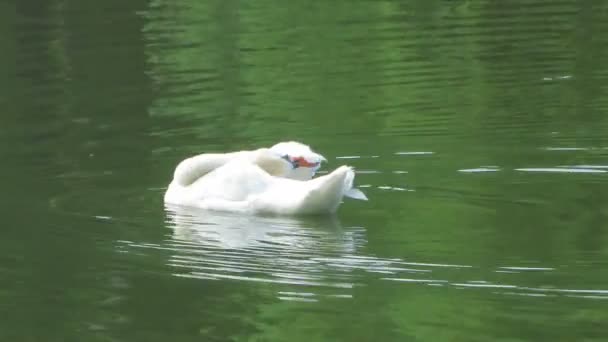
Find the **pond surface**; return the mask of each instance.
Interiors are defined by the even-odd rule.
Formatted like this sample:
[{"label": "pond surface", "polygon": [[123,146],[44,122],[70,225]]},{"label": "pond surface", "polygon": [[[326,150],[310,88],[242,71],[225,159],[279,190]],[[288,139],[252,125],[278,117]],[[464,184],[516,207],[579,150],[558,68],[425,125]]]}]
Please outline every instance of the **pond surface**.
[{"label": "pond surface", "polygon": [[[0,175],[4,181],[3,223],[0,232],[0,341],[604,341],[608,329],[608,5],[575,1],[272,1],[114,0],[99,2],[49,0],[40,2],[0,3],[0,105]],[[271,145],[284,140],[300,140],[326,156],[325,172],[346,163],[357,168],[356,182],[369,198],[368,202],[346,200],[336,216],[316,218],[252,217],[164,207],[162,197],[176,164],[186,156],[209,151],[231,151]]]}]

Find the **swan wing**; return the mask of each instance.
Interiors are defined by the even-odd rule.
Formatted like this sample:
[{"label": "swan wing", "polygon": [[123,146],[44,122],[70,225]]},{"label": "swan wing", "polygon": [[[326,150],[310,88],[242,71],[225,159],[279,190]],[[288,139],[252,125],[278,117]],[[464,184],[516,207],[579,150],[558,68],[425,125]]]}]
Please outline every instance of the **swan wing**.
[{"label": "swan wing", "polygon": [[236,160],[227,163],[213,170],[198,180],[191,186],[191,190],[195,195],[201,199],[214,199],[230,201],[246,201],[252,196],[266,191],[272,181],[272,177],[258,166],[252,163],[242,160]]}]

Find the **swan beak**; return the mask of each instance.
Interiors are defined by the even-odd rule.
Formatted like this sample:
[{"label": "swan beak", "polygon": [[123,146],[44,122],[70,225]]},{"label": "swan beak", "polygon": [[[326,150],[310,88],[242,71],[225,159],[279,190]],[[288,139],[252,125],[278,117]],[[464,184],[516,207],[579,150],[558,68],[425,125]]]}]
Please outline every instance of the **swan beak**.
[{"label": "swan beak", "polygon": [[292,159],[292,162],[294,166],[294,168],[301,167],[305,167],[312,168],[316,167],[321,163],[317,162],[310,162],[303,157],[296,157]]}]

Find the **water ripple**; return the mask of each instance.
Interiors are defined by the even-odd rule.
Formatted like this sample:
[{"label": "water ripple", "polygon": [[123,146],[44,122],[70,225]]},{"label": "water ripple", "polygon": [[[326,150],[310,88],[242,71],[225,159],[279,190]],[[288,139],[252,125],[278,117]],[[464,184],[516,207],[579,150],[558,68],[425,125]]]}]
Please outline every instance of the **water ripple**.
[{"label": "water ripple", "polygon": [[519,168],[515,169],[516,171],[527,172],[537,172],[560,173],[604,173],[608,172],[607,170],[603,170],[594,168],[593,169],[577,168],[552,167],[546,167],[544,168]]},{"label": "water ripple", "polygon": [[[167,207],[168,226],[172,229],[172,237],[163,244],[139,243],[128,241],[119,241],[130,250],[154,250],[168,254],[167,264],[174,269],[173,276],[208,281],[230,281],[256,283],[267,283],[276,285],[276,298],[287,301],[317,302],[326,298],[353,298],[353,288],[366,284],[372,278],[402,285],[450,287],[459,289],[480,291],[491,290],[497,295],[546,296],[571,296],[590,299],[608,299],[608,289],[545,288],[516,283],[522,273],[533,272],[547,277],[558,271],[556,267],[516,265],[500,266],[486,270],[474,265],[415,261],[396,258],[384,258],[363,254],[363,250],[367,244],[365,228],[356,226],[344,227],[337,218],[298,219],[281,217],[242,216],[222,213],[211,213],[187,208]],[[500,281],[479,280],[480,276],[491,278],[493,274],[507,279]]]}]

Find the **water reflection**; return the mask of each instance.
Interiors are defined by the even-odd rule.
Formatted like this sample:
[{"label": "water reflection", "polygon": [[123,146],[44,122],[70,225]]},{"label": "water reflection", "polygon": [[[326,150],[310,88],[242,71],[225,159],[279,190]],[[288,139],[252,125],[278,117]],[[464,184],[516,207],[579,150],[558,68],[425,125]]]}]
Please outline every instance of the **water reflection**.
[{"label": "water reflection", "polygon": [[395,259],[387,259],[366,255],[363,251],[367,244],[365,228],[356,226],[344,227],[336,216],[303,218],[248,216],[209,212],[193,208],[171,206],[166,208],[168,225],[173,232],[170,240],[160,248],[172,250],[168,263],[177,269],[173,275],[204,280],[226,280],[275,284],[283,286],[276,290],[276,297],[283,300],[316,301],[322,297],[351,298],[351,288],[368,282],[370,275],[377,274],[372,278],[381,279],[388,276],[415,277],[419,273],[430,273],[432,268],[445,267],[456,269],[467,266],[457,265],[416,263]]},{"label": "water reflection", "polygon": [[[364,253],[367,244],[365,227],[353,226],[344,227],[337,217],[325,217],[303,218],[248,216],[204,211],[194,208],[167,206],[166,210],[168,227],[173,231],[170,238],[161,245],[128,242],[131,247],[169,251],[168,265],[172,267],[174,276],[210,281],[219,280],[252,283],[272,283],[277,299],[310,302],[324,297],[351,298],[353,287],[369,284],[371,278],[401,286],[441,286],[464,290],[483,291],[490,290],[496,295],[562,296],[599,299],[608,299],[606,290],[599,288],[561,288],[551,285],[561,270],[555,267],[511,265],[480,266],[447,263],[430,263],[419,260],[407,260],[396,258],[382,258]],[[541,286],[527,282],[529,272],[535,272],[545,285]]]},{"label": "water reflection", "polygon": [[173,231],[171,239],[167,244],[173,252],[168,263],[178,269],[174,275],[204,279],[225,279],[305,286],[316,288],[352,288],[354,280],[347,269],[333,265],[329,260],[350,258],[366,244],[365,231],[364,227],[343,227],[336,216],[303,219],[283,217],[248,216],[202,211],[198,209],[171,206],[166,208],[168,225]]},{"label": "water reflection", "polygon": [[173,231],[173,241],[192,242],[201,247],[219,249],[252,250],[274,247],[278,249],[290,248],[290,251],[309,252],[314,247],[331,245],[334,252],[353,253],[358,245],[365,244],[363,228],[359,228],[354,231],[344,231],[339,219],[335,216],[331,216],[300,218],[280,216],[258,216],[206,211],[194,208],[174,206],[166,206],[167,220]]}]

